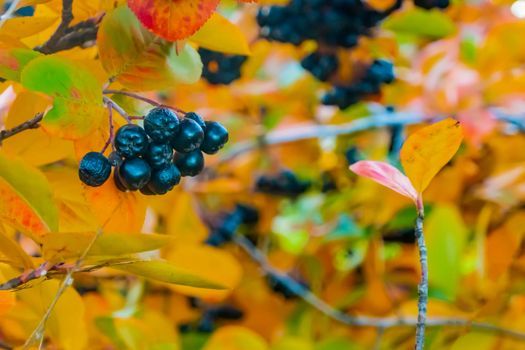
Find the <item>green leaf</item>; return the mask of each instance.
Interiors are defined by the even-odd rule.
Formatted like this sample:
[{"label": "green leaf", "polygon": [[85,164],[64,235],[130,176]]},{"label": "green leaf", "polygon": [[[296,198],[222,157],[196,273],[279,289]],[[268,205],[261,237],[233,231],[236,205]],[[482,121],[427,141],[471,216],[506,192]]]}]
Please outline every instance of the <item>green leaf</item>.
[{"label": "green leaf", "polygon": [[92,73],[75,62],[59,56],[43,56],[31,61],[22,71],[21,82],[27,89],[44,93],[54,98],[53,107],[46,115],[42,123],[43,128],[53,135],[72,140],[78,139],[86,136],[99,127],[104,115],[102,104],[102,92],[101,87]]},{"label": "green leaf", "polygon": [[20,47],[15,43],[1,41],[0,44],[0,77],[7,80],[20,81],[20,75],[24,67],[31,61],[41,55],[41,54],[28,48]]},{"label": "green leaf", "polygon": [[[87,256],[115,256],[124,255],[153,250],[160,248],[170,241],[170,237],[166,235],[150,234],[136,234],[108,233],[104,232],[95,242],[89,251]],[[95,232],[77,232],[73,233],[51,233],[47,234],[42,238],[43,250],[43,255],[46,260],[56,262],[63,261],[67,259],[79,257],[90,243],[96,234]]]},{"label": "green leaf", "polygon": [[395,13],[383,22],[383,27],[395,32],[406,33],[414,35],[425,36],[436,39],[451,35],[456,32],[456,27],[454,23],[449,17],[439,10],[426,10],[415,7],[405,11]]},{"label": "green leaf", "polygon": [[124,271],[153,280],[166,283],[210,289],[225,289],[225,287],[214,282],[209,281],[187,270],[178,267],[165,261],[159,260],[154,260],[152,261],[140,261],[118,266],[111,266],[113,268]]},{"label": "green leaf", "polygon": [[202,72],[202,64],[199,54],[190,45],[186,45],[178,50],[176,45],[157,37],[143,27],[130,9],[124,5],[106,15],[100,27],[97,42],[101,61],[105,70],[127,88],[137,91],[154,90],[170,87],[177,83],[191,84],[198,80]]},{"label": "green leaf", "polygon": [[437,289],[443,293],[446,298],[452,300],[460,287],[459,281],[461,276],[461,260],[468,233],[459,211],[455,207],[446,205],[435,206],[431,214],[427,216],[427,219],[425,231],[428,251],[429,271],[429,283],[431,288]]},{"label": "green leaf", "polygon": [[58,210],[54,202],[51,189],[47,179],[39,170],[28,165],[17,158],[12,158],[0,153],[0,218],[21,231],[30,235],[36,238],[50,231],[56,231],[58,227]]}]

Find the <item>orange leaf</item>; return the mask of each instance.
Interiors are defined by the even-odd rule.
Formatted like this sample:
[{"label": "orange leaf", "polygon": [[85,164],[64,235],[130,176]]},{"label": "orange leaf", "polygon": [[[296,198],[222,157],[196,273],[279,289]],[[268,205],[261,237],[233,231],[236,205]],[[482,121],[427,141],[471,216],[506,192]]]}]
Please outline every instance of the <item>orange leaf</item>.
[{"label": "orange leaf", "polygon": [[400,154],[401,162],[406,173],[417,192],[422,193],[427,187],[432,179],[439,171],[453,156],[457,151],[463,139],[463,133],[460,123],[453,119],[449,118],[429,126],[422,128],[408,138],[403,147]]},{"label": "orange leaf", "polygon": [[217,6],[220,0],[128,0],[128,5],[132,10],[144,26],[159,36],[171,41],[181,40],[190,36],[196,32],[211,17]]},{"label": "orange leaf", "polygon": [[133,233],[140,232],[144,221],[146,209],[142,202],[134,192],[122,192],[118,190],[111,179],[103,185],[95,188],[85,186],[85,190],[84,195],[99,223],[107,231]]}]

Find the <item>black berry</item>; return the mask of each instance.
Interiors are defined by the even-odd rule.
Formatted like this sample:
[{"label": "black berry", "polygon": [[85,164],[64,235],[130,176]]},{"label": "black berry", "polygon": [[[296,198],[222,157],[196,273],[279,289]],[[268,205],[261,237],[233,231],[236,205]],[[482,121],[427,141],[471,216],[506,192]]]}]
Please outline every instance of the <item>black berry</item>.
[{"label": "black berry", "polygon": [[146,187],[154,193],[159,194],[164,194],[171,190],[175,186],[179,183],[181,178],[181,174],[178,168],[175,165],[171,164],[170,165],[162,169],[155,171],[152,173],[150,181]]},{"label": "black berry", "polygon": [[204,134],[203,130],[195,120],[189,119],[184,119],[180,124],[180,128],[178,133],[174,137],[171,142],[172,146],[177,152],[181,152],[185,153],[190,152],[199,148],[204,138]]},{"label": "black berry", "polygon": [[138,158],[129,158],[124,161],[119,168],[119,179],[126,188],[130,190],[137,190],[143,187],[147,184],[150,179],[151,175],[151,168],[145,160]]},{"label": "black berry", "polygon": [[100,185],[104,184],[109,177],[111,172],[111,165],[109,161],[103,154],[96,152],[88,152],[82,159],[80,163],[79,170],[79,177],[81,181],[90,186],[95,187],[102,186]]},{"label": "black berry", "polygon": [[275,195],[295,197],[307,191],[311,187],[311,182],[300,180],[292,171],[285,170],[274,176],[261,176],[257,179],[255,187],[256,187],[256,191]]},{"label": "black berry", "polygon": [[219,52],[201,48],[200,47],[199,52],[203,65],[202,77],[211,84],[221,84],[226,85],[240,78],[241,74],[241,68],[243,64],[247,59],[247,56],[237,55],[230,55]]},{"label": "black berry", "polygon": [[210,122],[206,122],[206,129],[204,139],[201,145],[201,150],[205,153],[210,154],[214,154],[218,152],[227,142],[229,137],[227,129],[221,124],[217,122],[212,121]]},{"label": "black berry", "polygon": [[144,120],[144,129],[148,136],[154,141],[160,143],[168,142],[175,136],[178,131],[179,125],[179,121],[174,112],[170,109],[162,107],[158,107],[151,110],[146,116]]},{"label": "black berry", "polygon": [[185,118],[193,120],[201,127],[204,132],[206,128],[206,125],[204,121],[201,116],[194,112],[188,112],[187,114],[186,112]]},{"label": "black berry", "polygon": [[174,160],[174,162],[178,169],[179,169],[182,176],[195,176],[201,172],[204,167],[204,158],[202,153],[200,150],[196,150],[188,153],[176,153]]},{"label": "black berry", "polygon": [[148,147],[144,158],[147,160],[152,169],[161,169],[167,166],[171,163],[173,156],[173,151],[172,147],[168,144],[151,143]]},{"label": "black berry", "polygon": [[146,152],[148,145],[148,137],[144,129],[137,125],[132,124],[128,124],[123,126],[117,131],[114,142],[115,147],[117,151],[121,156],[129,158],[141,156]]}]

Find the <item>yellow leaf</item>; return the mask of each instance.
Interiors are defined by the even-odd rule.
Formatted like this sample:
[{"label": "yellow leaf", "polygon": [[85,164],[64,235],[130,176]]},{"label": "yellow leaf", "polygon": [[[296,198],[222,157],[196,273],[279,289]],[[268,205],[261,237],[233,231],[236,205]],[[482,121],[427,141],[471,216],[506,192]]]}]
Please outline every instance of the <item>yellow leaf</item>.
[{"label": "yellow leaf", "polygon": [[45,174],[49,181],[53,190],[53,194],[59,210],[59,232],[78,232],[95,231],[99,226],[90,206],[86,200],[82,193],[83,189],[81,182],[78,177],[78,167],[54,167],[46,170]]},{"label": "yellow leaf", "polygon": [[[95,242],[89,251],[87,256],[114,256],[130,254],[154,250],[158,249],[165,245],[170,239],[168,235],[150,234],[134,234],[108,233],[104,232]],[[57,262],[64,261],[71,258],[78,258],[84,251],[93,239],[96,234],[95,232],[76,232],[74,233],[51,233],[47,234],[42,237],[43,251],[44,258],[48,261]]]},{"label": "yellow leaf", "polygon": [[218,291],[216,290],[208,290],[182,286],[172,286],[173,289],[183,294],[203,298],[207,300],[214,301],[222,300],[228,296],[233,288],[237,286],[240,281],[242,274],[242,270],[238,262],[228,253],[213,247],[202,245],[182,245],[169,251],[165,257],[169,262],[174,264],[179,267],[192,272],[209,280],[225,286],[227,290]]},{"label": "yellow leaf", "polygon": [[221,283],[217,283],[203,276],[197,274],[193,271],[169,262],[161,260],[152,260],[150,261],[138,261],[120,265],[112,266],[112,268],[127,272],[156,281],[172,284],[176,284],[188,286],[192,286],[198,288],[221,289],[225,288]]},{"label": "yellow leaf", "polygon": [[[72,288],[68,288],[60,298],[54,308],[46,325],[46,333],[51,338],[51,342],[58,346],[60,349],[69,350],[81,350],[85,348],[87,340],[87,334],[86,324],[84,320],[84,306],[81,296]],[[54,298],[59,287],[60,282],[53,280],[49,280],[35,286],[16,292],[16,295],[19,301],[12,311],[10,312],[9,317],[18,321],[28,334],[35,328],[49,305]]]},{"label": "yellow leaf", "polygon": [[229,54],[250,55],[250,51],[247,40],[240,28],[218,13],[216,11],[205,25],[196,33],[188,39],[204,48]]},{"label": "yellow leaf", "polygon": [[225,326],[216,331],[209,340],[203,349],[204,350],[222,350],[226,349],[231,350],[267,350],[268,346],[265,340],[261,336],[250,329],[238,326]]},{"label": "yellow leaf", "polygon": [[27,165],[19,159],[8,157],[0,153],[0,217],[7,222],[23,232],[28,234],[35,238],[53,230],[57,230],[58,222],[58,210],[53,200],[50,186],[44,175],[37,169]]},{"label": "yellow leaf", "polygon": [[[54,137],[52,137],[40,128],[36,129],[30,129],[16,135],[3,141],[3,148],[6,153],[19,156],[25,161],[35,166],[39,166],[52,163],[63,159],[74,153],[73,152],[72,142]],[[6,127],[11,128],[33,117],[38,113],[46,110],[50,104],[50,100],[42,95],[34,92],[27,91],[23,91],[17,95],[16,99],[10,109],[6,122]]]},{"label": "yellow leaf", "polygon": [[197,212],[197,207],[191,194],[182,191],[177,194],[174,204],[170,206],[171,209],[166,218],[167,232],[170,235],[175,238],[176,242],[182,244],[195,244],[204,241],[206,238],[208,233],[208,229],[201,220]]},{"label": "yellow leaf", "polygon": [[10,237],[8,235],[5,231],[3,226],[0,222],[0,262],[5,262],[14,267],[28,269],[35,267],[27,253],[23,250],[17,242]]},{"label": "yellow leaf", "polygon": [[45,29],[51,26],[57,19],[57,17],[15,17],[6,21],[0,30],[0,34],[7,35],[17,38],[22,38],[30,36],[39,33]]},{"label": "yellow leaf", "polygon": [[24,6],[29,6],[46,3],[52,1],[50,0],[22,0],[17,6],[17,8],[26,7]]},{"label": "yellow leaf", "polygon": [[404,144],[400,154],[401,162],[406,174],[411,181],[414,187],[418,193],[422,193],[426,188],[432,179],[439,171],[453,156],[457,151],[461,143],[463,136],[461,125],[456,121],[450,118],[429,126],[422,128],[410,136]]},{"label": "yellow leaf", "polygon": [[[14,306],[16,302],[15,298],[15,294],[10,291],[0,291],[0,317],[2,317]],[[5,281],[7,280],[1,271],[0,272],[0,281],[4,282]],[[0,242],[0,246],[4,243]],[[1,236],[0,234],[0,238],[1,240]]]}]

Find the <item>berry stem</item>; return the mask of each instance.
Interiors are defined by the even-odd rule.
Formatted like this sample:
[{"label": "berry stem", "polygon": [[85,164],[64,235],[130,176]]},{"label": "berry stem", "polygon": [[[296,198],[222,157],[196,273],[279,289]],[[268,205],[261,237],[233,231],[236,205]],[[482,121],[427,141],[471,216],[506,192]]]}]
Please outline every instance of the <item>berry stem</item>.
[{"label": "berry stem", "polygon": [[118,94],[130,97],[147,103],[153,106],[158,107],[162,107],[171,109],[177,113],[179,115],[183,116],[187,113],[186,112],[176,107],[171,106],[160,103],[154,100],[135,93],[127,91],[106,89],[107,90],[103,90],[104,95],[105,94]]},{"label": "berry stem", "polygon": [[109,97],[105,96],[104,95],[103,99],[106,104],[107,105],[112,106],[110,107],[114,109],[129,123],[127,124],[132,124],[132,121],[130,117],[125,111],[124,109],[111,99]]},{"label": "berry stem", "polygon": [[162,106],[162,104],[154,100],[135,93],[126,91],[118,90],[114,90],[108,89],[103,91],[104,94],[118,94],[126,96],[145,102],[149,104],[157,107]]},{"label": "berry stem", "polygon": [[109,137],[101,151],[102,154],[106,151],[110,144],[113,144],[114,136],[113,114],[113,106],[110,104],[108,104],[108,110],[109,116],[108,114],[109,126]]}]

